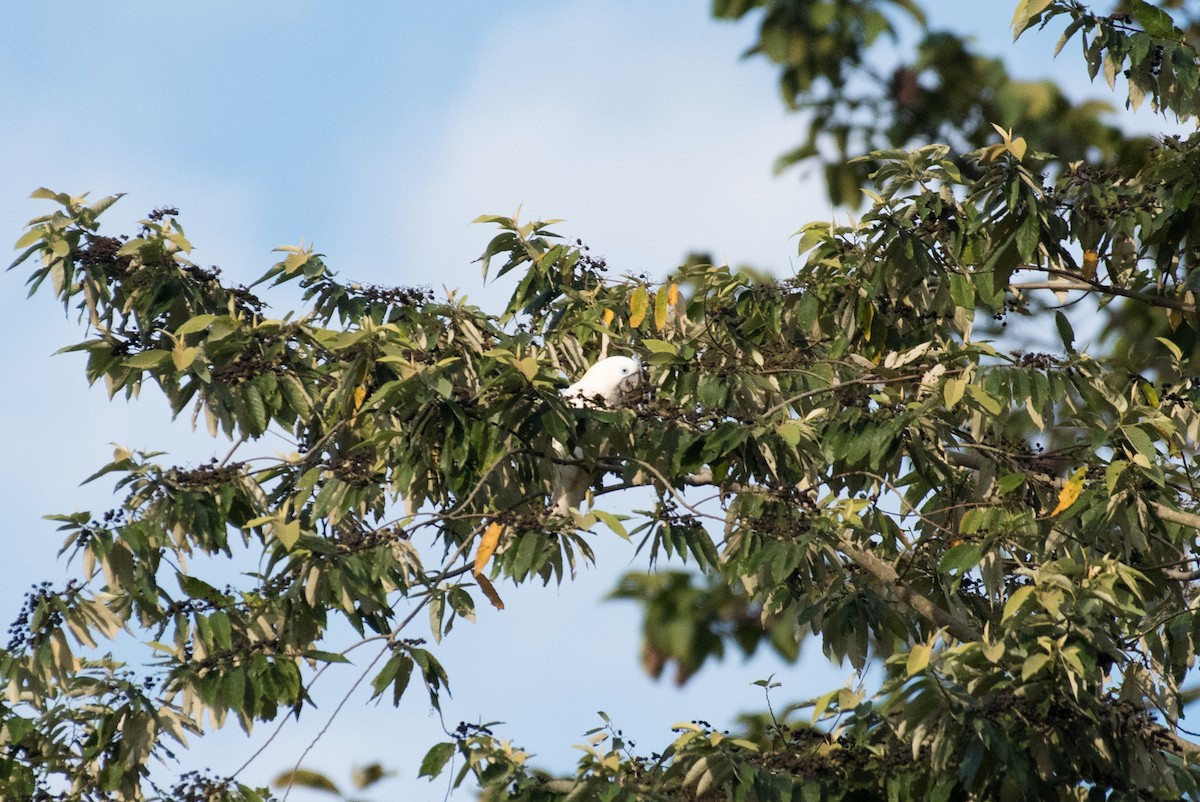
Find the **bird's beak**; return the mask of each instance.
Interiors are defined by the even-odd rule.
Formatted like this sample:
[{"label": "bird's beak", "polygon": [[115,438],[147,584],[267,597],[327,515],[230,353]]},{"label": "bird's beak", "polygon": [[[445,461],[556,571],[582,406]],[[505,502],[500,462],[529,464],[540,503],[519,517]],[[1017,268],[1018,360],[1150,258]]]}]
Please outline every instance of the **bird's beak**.
[{"label": "bird's beak", "polygon": [[639,365],[639,370],[624,378],[621,383],[621,392],[624,394],[632,391],[641,385],[645,378],[644,374],[646,370],[645,365]]}]

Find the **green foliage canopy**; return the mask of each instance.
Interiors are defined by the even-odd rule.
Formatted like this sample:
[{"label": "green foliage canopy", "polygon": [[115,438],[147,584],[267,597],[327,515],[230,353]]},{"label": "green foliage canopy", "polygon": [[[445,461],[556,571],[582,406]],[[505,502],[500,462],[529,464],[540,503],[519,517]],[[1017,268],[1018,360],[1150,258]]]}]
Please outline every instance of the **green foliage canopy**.
[{"label": "green foliage canopy", "polygon": [[[236,443],[226,458],[194,467],[159,464],[157,454],[121,452],[97,474],[114,476],[124,499],[110,513],[60,515],[66,551],[79,559],[80,580],[33,593],[0,660],[0,795],[182,799],[199,787],[215,798],[257,800],[265,793],[228,778],[186,776],[172,789],[148,785],[148,766],[186,736],[235,718],[245,729],[312,705],[315,680],[360,648],[377,650],[367,670],[375,695],[396,700],[422,686],[435,708],[449,680],[431,647],[405,630],[424,611],[441,637],[482,598],[500,605],[506,583],[569,578],[597,536],[642,539],[649,554],[683,553],[707,576],[714,619],[753,616],[768,625],[754,632],[700,632],[700,658],[732,636],[748,649],[767,636],[786,655],[803,632],[858,669],[877,659],[886,675],[879,690],[835,689],[737,737],[693,723],[660,753],[638,756],[606,720],[571,778],[549,778],[486,727],[462,727],[427,754],[421,772],[437,776],[453,758],[493,799],[993,799],[1173,798],[1197,794],[1199,747],[1180,733],[1181,693],[1200,639],[1196,584],[1200,505],[1193,457],[1200,427],[1193,365],[1170,335],[1153,341],[1159,367],[1142,374],[1076,344],[1077,326],[1124,303],[1182,333],[1197,326],[1194,213],[1199,138],[1165,140],[1130,171],[1058,163],[1019,127],[965,154],[943,144],[873,152],[869,208],[852,224],[811,223],[800,232],[801,267],[784,281],[691,260],[659,282],[607,275],[606,266],[541,223],[487,216],[498,231],[482,258],[484,268],[522,276],[500,315],[414,288],[344,285],[311,248],[289,247],[258,283],[300,285],[305,309],[276,318],[259,296],[190,261],[191,246],[174,209],[153,211],[128,238],[101,233],[100,216],[113,202],[38,190],[55,210],[30,222],[16,265],[33,261],[32,290],[44,287],[87,324],[87,375],[116,395],[157,384],[175,412]],[[1127,15],[1100,17],[1075,2],[1022,2],[1014,25],[1064,23],[1067,37],[1083,37],[1089,70],[1127,76],[1130,99],[1184,117],[1194,115],[1200,71],[1191,38],[1158,7],[1136,2]],[[645,392],[615,410],[565,405],[558,391],[603,354],[637,353],[649,367]],[[563,519],[545,505],[555,476],[555,441],[597,477],[590,509]],[[1058,346],[1034,354],[1007,346],[997,324],[1013,314],[1053,320]],[[157,661],[146,676],[100,644],[129,631]],[[293,454],[239,459],[239,451],[271,430],[292,438]],[[637,486],[656,491],[651,509],[619,515],[611,500]],[[208,568],[235,556],[259,567],[229,585]],[[682,591],[628,580],[621,592],[635,598]],[[649,641],[690,672],[698,654]],[[348,644],[329,635],[341,620],[359,635]],[[500,536],[493,556],[476,556],[487,533]]]}]

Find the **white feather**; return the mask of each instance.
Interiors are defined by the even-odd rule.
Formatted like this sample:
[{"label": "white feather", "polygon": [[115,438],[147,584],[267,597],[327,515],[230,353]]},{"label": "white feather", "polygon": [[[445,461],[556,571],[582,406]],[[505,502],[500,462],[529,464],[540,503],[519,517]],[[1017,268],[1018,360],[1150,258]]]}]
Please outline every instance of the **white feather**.
[{"label": "white feather", "polygon": [[[591,366],[579,380],[564,390],[563,395],[568,404],[576,407],[591,406],[616,407],[622,398],[638,386],[641,380],[641,366],[637,359],[623,356],[613,356],[601,360]],[[557,464],[556,469],[556,482],[552,500],[552,507],[558,515],[566,516],[583,501],[592,479],[591,472],[578,466]],[[555,454],[560,458],[565,458],[566,452],[561,443],[554,441]],[[582,449],[576,448],[574,456],[578,459],[583,456]]]}]

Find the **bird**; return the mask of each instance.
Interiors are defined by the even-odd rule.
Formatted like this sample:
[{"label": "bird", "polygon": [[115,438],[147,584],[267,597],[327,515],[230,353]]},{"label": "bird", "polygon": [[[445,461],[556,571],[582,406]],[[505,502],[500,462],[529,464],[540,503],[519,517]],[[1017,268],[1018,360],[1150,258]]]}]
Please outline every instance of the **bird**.
[{"label": "bird", "polygon": [[[590,367],[579,380],[565,389],[562,394],[567,403],[574,407],[597,406],[610,408],[618,405],[621,400],[640,385],[642,378],[640,361],[633,357],[621,356],[612,356],[600,360]],[[555,485],[551,505],[557,515],[566,516],[583,501],[592,479],[592,472],[580,466],[557,463],[555,467]],[[555,455],[561,460],[566,458],[566,448],[555,439],[554,444]],[[577,447],[574,452],[575,459],[583,458],[583,451]]]}]

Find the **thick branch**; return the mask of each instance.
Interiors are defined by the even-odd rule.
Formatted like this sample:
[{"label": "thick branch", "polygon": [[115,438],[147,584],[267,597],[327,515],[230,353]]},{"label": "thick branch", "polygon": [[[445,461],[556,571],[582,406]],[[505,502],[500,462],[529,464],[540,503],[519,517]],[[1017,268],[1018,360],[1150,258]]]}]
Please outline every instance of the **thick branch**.
[{"label": "thick branch", "polygon": [[982,635],[967,621],[936,605],[928,598],[918,593],[903,582],[893,567],[869,552],[858,547],[843,538],[838,545],[839,549],[864,570],[883,583],[894,596],[922,617],[944,628],[957,639],[964,642],[980,640]]},{"label": "thick branch", "polygon": [[[1076,273],[1051,267],[1028,265],[1021,265],[1017,270],[1038,271],[1068,279],[1064,285],[1040,287],[1050,289],[1093,291],[1108,295],[1124,297],[1154,306],[1174,309],[1193,314],[1198,311],[1196,305],[1170,296],[1145,292],[1104,284],[1098,281],[1086,278]],[[1013,285],[1017,288],[1035,289],[1040,282],[1034,282],[1024,285]]]},{"label": "thick branch", "polygon": [[1176,523],[1196,529],[1200,531],[1200,514],[1186,512],[1173,509],[1159,502],[1151,502],[1150,506],[1156,515],[1163,520],[1169,522]]},{"label": "thick branch", "polygon": [[[979,640],[982,636],[969,622],[938,606],[931,600],[906,585],[893,567],[869,552],[858,547],[846,538],[841,538],[838,544],[839,550],[865,571],[883,584],[891,594],[919,615],[938,626],[943,627],[954,637],[963,642]],[[711,469],[706,469],[685,478],[685,484],[695,486],[713,484]],[[745,488],[737,486],[723,488],[732,492],[743,492]]]},{"label": "thick branch", "polygon": [[[1186,526],[1196,530],[1200,530],[1200,515],[1173,509],[1159,502],[1151,502],[1150,506],[1153,512],[1162,520]],[[1200,568],[1187,571],[1165,566],[1162,570],[1165,576],[1173,580],[1185,582],[1200,579]],[[1180,550],[1180,555],[1187,562],[1185,555]]]}]

